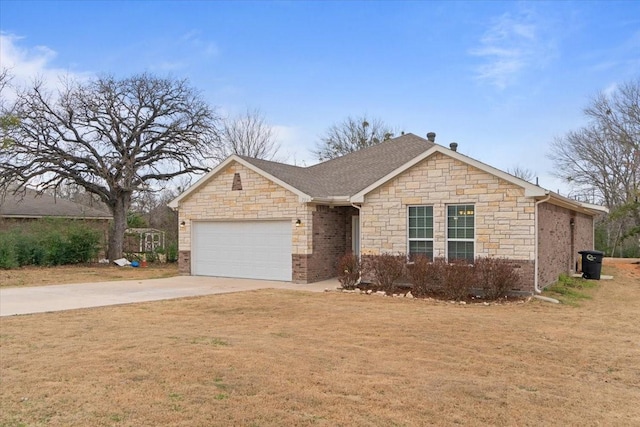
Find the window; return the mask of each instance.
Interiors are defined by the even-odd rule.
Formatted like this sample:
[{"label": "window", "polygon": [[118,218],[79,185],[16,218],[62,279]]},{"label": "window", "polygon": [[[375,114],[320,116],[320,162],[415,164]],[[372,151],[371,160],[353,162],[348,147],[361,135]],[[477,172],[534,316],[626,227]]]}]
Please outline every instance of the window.
[{"label": "window", "polygon": [[433,206],[410,206],[408,209],[409,233],[408,237],[409,257],[417,255],[424,255],[430,259],[433,259]]},{"label": "window", "polygon": [[474,259],[475,217],[475,212],[474,205],[451,205],[447,207],[447,252],[449,261],[458,260],[466,260],[472,263]]}]

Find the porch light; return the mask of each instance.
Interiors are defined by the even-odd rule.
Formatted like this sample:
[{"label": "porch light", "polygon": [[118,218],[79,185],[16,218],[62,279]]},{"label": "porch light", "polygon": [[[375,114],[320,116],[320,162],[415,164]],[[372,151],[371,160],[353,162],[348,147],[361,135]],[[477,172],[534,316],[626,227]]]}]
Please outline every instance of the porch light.
[{"label": "porch light", "polygon": [[299,219],[297,219],[295,225],[297,227],[299,227],[301,224],[301,220]]},{"label": "porch light", "polygon": [[183,228],[186,226],[186,222],[184,220],[180,222],[180,227]]}]

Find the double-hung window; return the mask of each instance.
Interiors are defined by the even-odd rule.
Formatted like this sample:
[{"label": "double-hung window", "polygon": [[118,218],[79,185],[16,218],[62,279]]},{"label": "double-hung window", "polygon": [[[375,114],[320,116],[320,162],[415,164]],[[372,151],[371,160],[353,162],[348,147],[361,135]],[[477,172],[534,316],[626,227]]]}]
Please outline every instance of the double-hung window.
[{"label": "double-hung window", "polygon": [[433,206],[410,206],[408,209],[409,233],[408,237],[409,255],[410,258],[417,255],[423,255],[432,260],[433,258],[433,234],[434,230],[433,221]]},{"label": "double-hung window", "polygon": [[447,253],[449,261],[458,260],[465,260],[471,263],[474,261],[475,220],[475,212],[474,205],[449,205],[447,208]]}]

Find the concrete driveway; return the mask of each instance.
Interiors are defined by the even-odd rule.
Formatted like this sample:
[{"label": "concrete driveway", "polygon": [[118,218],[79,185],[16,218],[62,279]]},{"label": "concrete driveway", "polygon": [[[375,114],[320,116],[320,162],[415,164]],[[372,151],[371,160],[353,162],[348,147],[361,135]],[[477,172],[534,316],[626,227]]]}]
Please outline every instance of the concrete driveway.
[{"label": "concrete driveway", "polygon": [[49,312],[73,309],[95,307],[206,295],[236,292],[270,288],[322,292],[327,288],[332,290],[340,284],[336,279],[310,284],[295,284],[288,282],[193,276],[179,276],[171,278],[104,282],[93,283],[0,289],[0,316]]}]

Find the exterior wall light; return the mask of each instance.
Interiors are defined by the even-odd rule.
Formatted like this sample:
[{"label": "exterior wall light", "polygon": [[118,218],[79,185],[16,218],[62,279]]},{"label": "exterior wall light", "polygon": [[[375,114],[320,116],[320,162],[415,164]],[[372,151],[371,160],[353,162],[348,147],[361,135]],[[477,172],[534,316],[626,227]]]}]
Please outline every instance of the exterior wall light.
[{"label": "exterior wall light", "polygon": [[299,219],[297,219],[295,225],[297,227],[299,227],[301,224],[301,220]]},{"label": "exterior wall light", "polygon": [[186,222],[184,220],[180,222],[180,227],[183,228],[186,226]]}]

